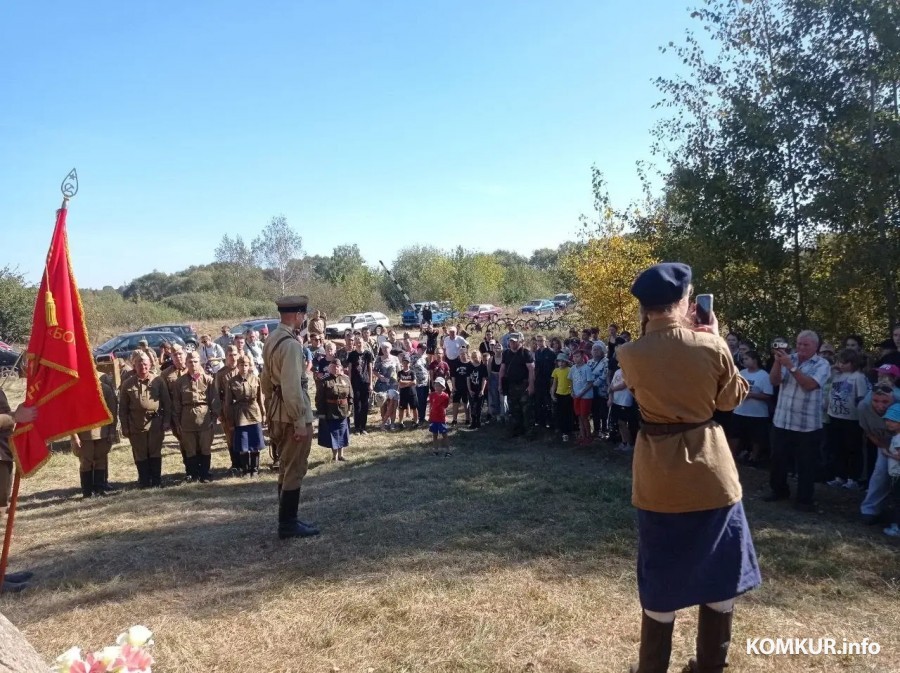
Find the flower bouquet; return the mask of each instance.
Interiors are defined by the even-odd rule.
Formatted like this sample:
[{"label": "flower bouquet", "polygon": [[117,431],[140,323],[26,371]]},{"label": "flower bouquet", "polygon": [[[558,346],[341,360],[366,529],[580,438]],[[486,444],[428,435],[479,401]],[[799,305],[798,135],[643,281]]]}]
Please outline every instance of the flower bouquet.
[{"label": "flower bouquet", "polygon": [[126,632],[119,635],[115,645],[106,647],[96,652],[88,653],[83,657],[80,647],[73,647],[58,657],[50,673],[152,673],[153,659],[145,649],[153,644],[152,634],[146,627],[138,625],[132,627]]}]

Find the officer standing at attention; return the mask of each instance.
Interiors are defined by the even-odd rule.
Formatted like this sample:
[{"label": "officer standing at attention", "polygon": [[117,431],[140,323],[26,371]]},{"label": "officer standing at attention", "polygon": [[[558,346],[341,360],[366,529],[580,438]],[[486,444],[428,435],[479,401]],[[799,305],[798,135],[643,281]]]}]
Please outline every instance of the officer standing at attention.
[{"label": "officer standing at attention", "polygon": [[157,354],[154,350],[150,348],[147,339],[142,338],[138,343],[138,351],[143,352],[149,358],[151,365],[151,371],[154,375],[158,375],[161,371],[160,362]]},{"label": "officer standing at attention", "polygon": [[109,487],[107,479],[108,457],[112,447],[118,421],[118,402],[115,390],[106,377],[102,376],[98,373],[98,380],[104,400],[111,414],[111,423],[96,429],[78,433],[72,436],[73,452],[79,459],[80,467],[80,478],[83,497],[87,498],[93,495],[105,496],[116,491]]},{"label": "officer standing at attention", "polygon": [[673,262],[654,265],[639,275],[630,291],[639,300],[644,334],[638,341],[617,346],[616,353],[622,372],[639,405],[643,421],[633,456],[633,504],[637,509],[639,541],[636,577],[643,611],[639,663],[632,673],[664,673],[668,670],[676,610],[700,605],[695,658],[685,670],[697,673],[721,673],[727,664],[735,598],[759,585],[761,580],[751,535],[742,504],[742,491],[737,470],[722,427],[713,419],[714,411],[731,411],[748,395],[749,385],[739,374],[726,341],[719,335],[717,321],[711,313],[709,324],[698,324],[690,299],[692,272],[690,266]]},{"label": "officer standing at attention", "polygon": [[[187,372],[186,365],[186,358],[187,354],[184,348],[179,344],[173,344],[172,349],[172,365],[164,369],[160,375],[167,387],[170,399],[174,399],[175,393],[175,382]],[[181,445],[180,432],[176,424],[172,421],[171,426],[173,436],[178,440],[186,473],[188,472],[187,465],[187,461],[184,450]]]},{"label": "officer standing at attention", "polygon": [[187,357],[187,372],[175,381],[173,400],[173,425],[178,428],[187,468],[187,481],[199,481],[203,483],[210,481],[211,449],[215,427],[215,421],[221,410],[220,401],[213,376],[203,371],[198,352],[191,352]]},{"label": "officer standing at attention", "polygon": [[319,529],[298,519],[298,513],[301,483],[306,473],[311,446],[313,414],[308,392],[308,376],[303,347],[295,338],[295,329],[301,329],[307,314],[308,300],[307,296],[287,296],[276,301],[281,321],[266,340],[264,350],[264,366],[261,378],[271,441],[279,450],[279,495],[278,534],[281,539],[319,535]]},{"label": "officer standing at attention", "polygon": [[227,446],[231,460],[231,470],[234,475],[240,469],[239,457],[233,450],[233,425],[224,403],[226,390],[231,379],[237,375],[237,359],[239,355],[236,346],[230,345],[225,348],[225,366],[215,374],[215,386],[219,397],[221,410],[219,419],[222,424]]},{"label": "officer standing at attention", "polygon": [[139,485],[143,488],[161,485],[162,446],[165,431],[168,427],[171,412],[168,388],[162,378],[151,374],[149,357],[143,353],[137,353],[134,362],[134,375],[123,382],[119,395],[119,417],[122,429],[122,435],[129,440],[138,474]]}]

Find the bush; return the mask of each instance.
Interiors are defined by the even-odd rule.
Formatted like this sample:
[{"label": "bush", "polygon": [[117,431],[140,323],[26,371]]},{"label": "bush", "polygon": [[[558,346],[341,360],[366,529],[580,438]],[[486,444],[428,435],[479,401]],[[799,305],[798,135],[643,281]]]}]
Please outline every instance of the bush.
[{"label": "bush", "polygon": [[127,301],[117,292],[113,290],[96,291],[82,290],[80,292],[85,315],[85,320],[89,338],[94,343],[99,343],[121,332],[133,331],[149,324],[182,321],[183,317],[181,313],[174,309],[157,303],[145,301]]},{"label": "bush", "polygon": [[15,270],[7,266],[0,269],[0,339],[16,343],[25,343],[31,331],[31,324],[37,293],[37,289],[26,284],[22,275]]},{"label": "bush", "polygon": [[205,292],[194,292],[174,295],[163,299],[160,304],[179,313],[183,319],[192,319],[201,320],[230,318],[236,316],[261,316],[272,315],[275,310],[274,301],[261,299],[246,299],[225,294],[217,294]]}]

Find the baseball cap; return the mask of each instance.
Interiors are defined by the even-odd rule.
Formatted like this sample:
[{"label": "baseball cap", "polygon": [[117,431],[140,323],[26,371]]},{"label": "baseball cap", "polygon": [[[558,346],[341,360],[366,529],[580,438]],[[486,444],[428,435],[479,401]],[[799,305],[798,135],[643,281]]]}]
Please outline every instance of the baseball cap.
[{"label": "baseball cap", "polygon": [[896,378],[900,378],[900,367],[890,364],[884,364],[875,369],[879,374],[891,376]]},{"label": "baseball cap", "polygon": [[446,386],[446,382],[444,378],[442,377],[437,377],[434,382],[434,385],[439,385],[445,388]]},{"label": "baseball cap", "polygon": [[568,357],[565,353],[561,352],[557,355],[556,360],[558,361],[562,361],[569,362],[569,358]]},{"label": "baseball cap", "polygon": [[512,332],[514,333],[510,333],[509,338],[510,341],[521,341],[522,336],[521,334],[517,332]]},{"label": "baseball cap", "polygon": [[834,346],[827,342],[825,342],[820,346],[819,351],[820,353],[824,352],[828,352],[832,354],[836,353]]},{"label": "baseball cap", "polygon": [[401,358],[402,361],[405,362],[410,362],[411,360],[410,356],[407,354],[403,354]]},{"label": "baseball cap", "polygon": [[900,403],[893,403],[887,410],[884,415],[884,419],[896,422],[900,422]]}]

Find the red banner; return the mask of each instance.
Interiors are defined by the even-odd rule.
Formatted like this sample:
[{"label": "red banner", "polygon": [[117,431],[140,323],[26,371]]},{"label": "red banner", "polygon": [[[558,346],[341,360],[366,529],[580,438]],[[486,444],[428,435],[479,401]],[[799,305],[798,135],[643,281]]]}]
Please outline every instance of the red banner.
[{"label": "red banner", "polygon": [[57,211],[57,218],[42,282],[37,296],[30,340],[26,353],[27,377],[26,405],[40,408],[35,422],[15,426],[11,444],[17,465],[23,476],[28,477],[43,465],[49,457],[48,442],[67,437],[71,434],[110,424],[112,417],[105,404],[97,376],[85,326],[83,310],[70,263],[65,225],[67,212],[65,207]]}]

